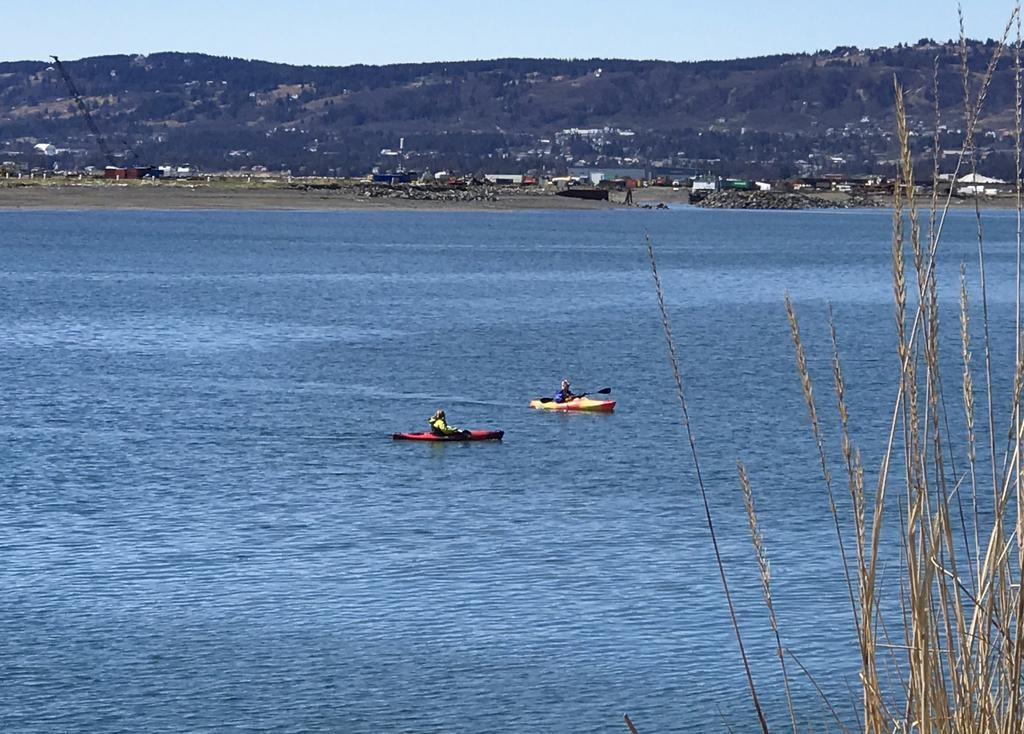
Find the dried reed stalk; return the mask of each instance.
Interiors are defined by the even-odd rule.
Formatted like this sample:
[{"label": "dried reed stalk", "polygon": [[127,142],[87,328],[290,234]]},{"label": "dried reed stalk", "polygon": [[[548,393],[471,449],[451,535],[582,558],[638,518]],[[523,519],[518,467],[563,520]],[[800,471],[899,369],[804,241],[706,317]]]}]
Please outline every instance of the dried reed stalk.
[{"label": "dried reed stalk", "polygon": [[638,734],[638,731],[628,715],[629,714],[624,714],[623,717],[626,724],[631,734]]},{"label": "dried reed stalk", "polygon": [[798,731],[797,719],[793,704],[788,675],[786,669],[784,648],[781,641],[776,614],[771,591],[771,570],[764,544],[763,535],[760,530],[752,491],[745,467],[741,461],[736,462],[753,546],[758,563],[763,595],[769,618],[769,622],[776,641],[776,651],[781,669],[785,694],[794,734]]},{"label": "dried reed stalk", "polygon": [[768,734],[768,725],[759,700],[743,640],[718,543],[706,490],[701,471],[694,433],[690,419],[675,340],[673,336],[663,290],[654,252],[652,238],[646,234],[647,251],[659,307],[660,315],[684,425],[687,436],[717,565],[733,628],[736,638],[751,698],[763,732]]},{"label": "dried reed stalk", "polygon": [[853,590],[853,585],[846,556],[845,545],[833,491],[832,482],[824,447],[824,442],[820,428],[810,375],[807,366],[806,357],[801,338],[798,321],[788,293],[783,296],[792,339],[796,352],[797,369],[809,415],[813,435],[818,453],[819,463],[826,489],[826,493],[836,532],[839,550],[856,630],[859,637],[861,624],[859,617],[857,600]]}]

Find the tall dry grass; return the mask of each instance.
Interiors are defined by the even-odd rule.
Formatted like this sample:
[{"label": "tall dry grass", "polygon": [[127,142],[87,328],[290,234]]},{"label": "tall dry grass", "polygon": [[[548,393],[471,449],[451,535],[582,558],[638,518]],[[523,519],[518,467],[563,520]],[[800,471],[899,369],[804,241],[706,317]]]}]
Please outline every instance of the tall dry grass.
[{"label": "tall dry grass", "polygon": [[[893,80],[899,161],[892,201],[891,257],[897,371],[888,427],[873,489],[866,487],[863,459],[851,435],[838,332],[830,306],[832,384],[846,487],[851,499],[849,517],[840,517],[817,397],[794,306],[787,293],[784,300],[802,388],[850,601],[851,622],[857,638],[859,659],[858,727],[869,734],[896,732],[954,732],[1000,734],[1024,732],[1021,680],[1024,666],[1024,480],[1020,457],[1024,434],[1020,405],[1024,379],[1024,341],[1021,337],[1021,10],[1016,6],[983,73],[972,72],[960,11],[960,48],[964,98],[963,143],[952,177],[979,170],[974,138],[998,64],[1013,64],[1017,214],[1014,361],[1008,413],[997,412],[987,291],[985,237],[980,207],[975,208],[978,281],[982,361],[979,385],[972,341],[971,305],[965,265],[961,265],[958,324],[960,385],[948,395],[943,389],[939,344],[944,325],[940,316],[936,263],[953,191],[941,200],[933,186],[926,227],[922,225],[903,87]],[[648,252],[671,364],[721,578],[750,693],[763,732],[769,729],[751,671],[748,649],[744,646],[701,475],[678,357],[650,237]],[[798,732],[800,723],[792,701],[790,660],[807,673],[786,646],[771,590],[772,575],[766,540],[760,529],[752,484],[742,463],[738,463],[739,480],[789,714],[789,727]],[[899,537],[899,567],[888,565],[886,584],[880,582],[885,539]],[[950,404],[960,403],[963,414],[955,433],[950,427]],[[938,183],[938,135],[933,138],[932,180]],[[997,425],[1008,425],[1006,447],[997,446]],[[938,63],[933,90],[938,93]],[[1016,42],[1007,44],[1015,27]]]}]

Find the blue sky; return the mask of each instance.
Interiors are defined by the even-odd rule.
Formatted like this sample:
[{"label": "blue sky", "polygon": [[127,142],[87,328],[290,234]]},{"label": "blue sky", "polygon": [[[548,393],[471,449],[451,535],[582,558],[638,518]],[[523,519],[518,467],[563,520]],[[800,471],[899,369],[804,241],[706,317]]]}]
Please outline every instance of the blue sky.
[{"label": "blue sky", "polygon": [[[301,64],[335,65],[491,58],[510,56],[654,58],[672,60],[721,59],[852,45],[870,47],[915,41],[923,36],[941,40],[958,36],[956,3],[950,0],[773,0],[769,2],[736,0],[507,0],[392,0],[374,2],[365,0],[129,0],[48,0],[43,4],[6,0],[0,6],[0,25],[3,29],[0,60],[44,59],[51,53],[70,59],[103,54],[189,51]],[[1005,0],[963,0],[968,36],[980,38],[999,37],[1014,4]]]}]

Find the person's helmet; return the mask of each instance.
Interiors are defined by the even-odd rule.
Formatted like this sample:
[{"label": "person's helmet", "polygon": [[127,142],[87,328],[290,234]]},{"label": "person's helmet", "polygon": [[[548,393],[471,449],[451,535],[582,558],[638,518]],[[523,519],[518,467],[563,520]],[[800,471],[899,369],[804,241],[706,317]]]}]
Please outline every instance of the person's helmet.
[{"label": "person's helmet", "polygon": [[569,381],[566,379],[562,379],[561,383],[561,387],[564,389],[569,387],[570,385]]}]

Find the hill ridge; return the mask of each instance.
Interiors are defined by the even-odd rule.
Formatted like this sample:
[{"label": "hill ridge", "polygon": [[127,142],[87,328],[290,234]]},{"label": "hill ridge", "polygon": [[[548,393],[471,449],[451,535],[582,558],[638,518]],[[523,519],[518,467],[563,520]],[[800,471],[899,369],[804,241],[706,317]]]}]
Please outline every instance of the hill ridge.
[{"label": "hill ridge", "polygon": [[[942,147],[959,147],[956,129],[963,107],[958,44],[922,39],[916,44],[869,50],[849,46],[821,52],[781,54],[739,59],[676,62],[663,60],[519,58],[340,66],[295,65],[191,52],[107,55],[64,61],[105,137],[117,148],[118,160],[131,163],[130,146],[145,163],[189,163],[208,169],[288,169],[297,174],[356,175],[375,167],[513,173],[560,173],[577,166],[707,170],[732,175],[775,177],[828,172],[865,173],[887,168],[893,157],[893,75],[903,80],[919,154],[929,145],[933,122],[933,64],[938,63]],[[74,168],[105,163],[56,70],[46,61],[0,61],[0,163],[17,168]],[[1013,67],[1003,62],[992,82],[980,138],[986,170],[998,176],[1013,172],[1003,143],[1013,115]],[[968,64],[975,86],[997,45],[992,40],[968,42]],[[48,157],[33,146],[49,142]]]}]

